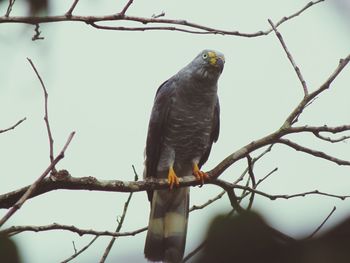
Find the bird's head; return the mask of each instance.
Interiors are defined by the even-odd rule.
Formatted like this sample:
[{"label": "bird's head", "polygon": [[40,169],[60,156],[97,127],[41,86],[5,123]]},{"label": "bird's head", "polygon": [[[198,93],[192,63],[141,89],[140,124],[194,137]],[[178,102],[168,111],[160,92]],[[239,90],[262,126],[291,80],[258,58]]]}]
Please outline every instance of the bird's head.
[{"label": "bird's head", "polygon": [[225,59],[223,54],[217,51],[211,50],[202,50],[204,51],[200,52],[192,62],[191,65],[197,74],[203,78],[216,79],[219,77],[222,72],[224,67]]}]

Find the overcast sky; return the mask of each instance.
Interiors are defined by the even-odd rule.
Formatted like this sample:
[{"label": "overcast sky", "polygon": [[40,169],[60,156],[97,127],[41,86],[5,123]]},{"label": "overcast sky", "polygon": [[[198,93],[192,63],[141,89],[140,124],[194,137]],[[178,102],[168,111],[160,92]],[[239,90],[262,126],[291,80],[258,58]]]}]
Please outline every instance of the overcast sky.
[{"label": "overcast sky", "polygon": [[[99,179],[133,180],[132,164],[141,176],[143,168],[143,153],[149,117],[155,92],[159,85],[178,71],[204,49],[215,49],[225,54],[226,60],[225,68],[219,83],[219,94],[221,105],[221,132],[218,143],[214,145],[204,170],[210,170],[224,158],[244,145],[277,129],[302,98],[302,87],[275,35],[254,38],[214,35],[195,35],[170,31],[136,32],[121,32],[97,30],[83,23],[64,23],[45,24],[40,27],[45,40],[31,42],[34,26],[2,24],[0,30],[0,130],[24,117],[28,119],[13,131],[0,135],[0,154],[2,179],[0,193],[4,193],[32,183],[47,168],[49,161],[48,141],[45,127],[42,89],[26,58],[31,58],[42,76],[49,93],[49,116],[55,142],[55,153],[61,149],[71,131],[77,132],[58,168],[68,170],[73,177],[93,176]],[[339,6],[326,1],[311,8],[301,15],[282,25],[279,29],[312,91],[321,85],[338,65],[338,61],[350,53],[350,16],[345,1],[338,1]],[[129,15],[149,17],[164,11],[167,18],[183,19],[218,28],[251,32],[269,29],[267,19],[271,18],[274,22],[301,9],[308,1],[232,1],[137,1],[128,10]],[[117,217],[121,212],[128,194],[59,190],[31,199],[5,225],[46,225],[54,222],[99,230],[115,230]],[[317,189],[336,194],[349,194],[349,167],[341,167],[279,145],[256,165],[255,175],[260,179],[277,166],[279,171],[261,185],[260,190],[273,194],[287,194]],[[254,206],[273,226],[294,237],[300,237],[313,231],[335,205],[337,210],[324,229],[350,215],[349,201],[314,196],[305,198],[272,201],[258,197]],[[93,238],[62,231],[53,231],[44,233],[27,233],[16,236],[25,263],[60,262],[74,253],[72,240],[78,249],[84,246]],[[300,117],[300,124],[317,125],[334,125],[349,124],[350,70],[349,65],[340,75],[329,90],[320,96]],[[190,213],[186,252],[190,251],[199,244],[205,234],[208,223],[217,212],[226,212],[230,210],[228,199],[224,198],[204,210]],[[146,262],[143,258],[144,233],[136,236],[118,239],[107,262],[124,262],[132,257],[132,262]],[[131,231],[147,225],[149,204],[145,193],[136,193],[132,199],[122,231]],[[125,3],[121,1],[80,1],[75,10],[75,14],[94,15],[112,14],[119,11]],[[331,144],[319,141],[310,136],[297,136],[289,137],[301,144],[349,160],[349,143]],[[101,256],[110,239],[104,236],[73,262],[96,262]],[[207,186],[191,189],[191,204],[201,204],[221,191],[217,186]],[[238,177],[247,165],[243,159],[226,171],[222,178],[231,181]],[[54,1],[50,7],[50,14],[63,14],[73,1]],[[26,7],[17,1],[11,15],[22,15],[26,13]],[[1,14],[6,8],[7,0],[0,5]],[[7,212],[1,209],[0,216]]]}]

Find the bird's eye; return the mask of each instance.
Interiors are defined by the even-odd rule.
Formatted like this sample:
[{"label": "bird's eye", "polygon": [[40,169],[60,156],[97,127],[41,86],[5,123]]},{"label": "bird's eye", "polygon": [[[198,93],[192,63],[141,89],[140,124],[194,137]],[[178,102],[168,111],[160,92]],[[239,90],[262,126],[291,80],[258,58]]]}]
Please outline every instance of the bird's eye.
[{"label": "bird's eye", "polygon": [[202,56],[203,59],[207,59],[208,56],[207,53],[204,53]]}]

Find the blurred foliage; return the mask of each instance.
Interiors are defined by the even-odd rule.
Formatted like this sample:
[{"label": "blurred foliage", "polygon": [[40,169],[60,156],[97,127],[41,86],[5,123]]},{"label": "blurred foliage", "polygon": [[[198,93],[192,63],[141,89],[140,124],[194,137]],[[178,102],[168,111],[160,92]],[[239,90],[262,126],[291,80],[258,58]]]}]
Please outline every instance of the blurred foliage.
[{"label": "blurred foliage", "polygon": [[308,263],[312,262],[323,263],[348,263],[350,259],[350,218],[332,229],[316,238],[299,240],[283,239],[280,235],[276,235],[277,232],[270,227],[258,214],[251,212],[246,212],[241,215],[233,217],[229,217],[225,215],[217,216],[213,221],[207,233],[207,241],[202,253],[192,262],[205,263],[213,262],[222,263],[242,262],[249,263],[263,262],[274,263]]},{"label": "blurred foliage", "polygon": [[20,263],[19,255],[18,252],[17,247],[14,241],[7,237],[3,235],[0,235],[0,262],[3,263]]},{"label": "blurred foliage", "polygon": [[[27,2],[29,14],[32,15],[36,15],[41,12],[47,13],[48,9],[48,0],[24,0]],[[0,4],[2,4],[4,2],[8,2],[8,6],[7,11],[12,5],[12,10],[16,4],[22,4],[19,2],[17,3],[16,0],[0,0]],[[3,15],[2,13],[1,15]]]}]

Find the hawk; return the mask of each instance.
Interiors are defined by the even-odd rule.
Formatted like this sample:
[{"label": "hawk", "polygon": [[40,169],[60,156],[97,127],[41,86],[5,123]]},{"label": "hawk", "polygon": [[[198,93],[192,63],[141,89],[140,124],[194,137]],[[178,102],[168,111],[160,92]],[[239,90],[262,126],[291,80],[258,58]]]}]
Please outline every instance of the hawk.
[{"label": "hawk", "polygon": [[170,190],[160,190],[148,191],[148,198],[151,203],[151,209],[147,234],[144,251],[145,257],[151,261],[180,262],[183,257],[185,246],[189,205],[189,188],[175,188],[179,183],[178,177],[193,175],[203,182],[208,175],[200,170],[201,166],[207,161],[213,142],[217,141],[219,134],[219,117],[220,111],[217,93],[217,81],[223,70],[225,60],[222,53],[211,50],[204,50],[175,75],[163,83],[157,90],[150,118],[145,153],[145,161],[144,178],[167,178]]}]

